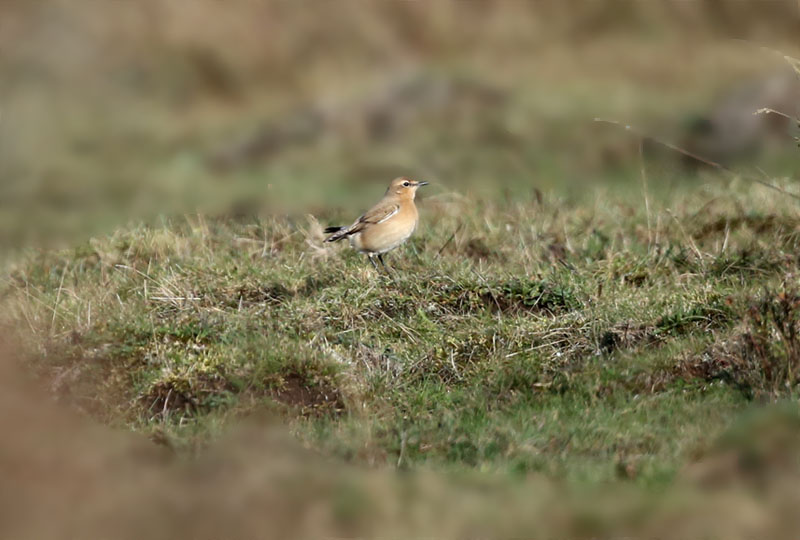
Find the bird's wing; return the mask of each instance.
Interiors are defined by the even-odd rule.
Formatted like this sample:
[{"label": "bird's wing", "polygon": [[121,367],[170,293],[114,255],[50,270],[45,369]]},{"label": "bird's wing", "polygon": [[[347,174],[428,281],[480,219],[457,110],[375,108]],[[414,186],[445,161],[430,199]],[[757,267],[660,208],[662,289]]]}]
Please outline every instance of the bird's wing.
[{"label": "bird's wing", "polygon": [[383,223],[398,213],[400,208],[399,204],[395,203],[379,203],[364,214],[349,228],[353,232],[363,229],[365,225]]},{"label": "bird's wing", "polygon": [[399,204],[391,202],[380,202],[360,217],[351,226],[344,228],[338,228],[332,227],[326,230],[326,232],[334,233],[325,240],[327,242],[333,242],[359,232],[369,225],[383,223],[398,213],[400,209]]}]

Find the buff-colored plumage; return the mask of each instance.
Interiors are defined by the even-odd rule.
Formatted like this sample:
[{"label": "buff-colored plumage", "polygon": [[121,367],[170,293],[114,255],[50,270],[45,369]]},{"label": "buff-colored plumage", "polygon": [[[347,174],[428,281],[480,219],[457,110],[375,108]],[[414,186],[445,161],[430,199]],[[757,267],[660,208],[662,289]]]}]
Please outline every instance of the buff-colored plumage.
[{"label": "buff-colored plumage", "polygon": [[373,259],[376,255],[385,268],[382,255],[397,247],[406,241],[416,229],[418,218],[418,212],[414,201],[417,189],[428,183],[415,181],[405,177],[398,177],[391,182],[383,198],[348,227],[329,227],[324,231],[332,234],[324,241],[333,242],[348,237],[352,246],[360,252],[368,255],[371,263],[378,268]]}]

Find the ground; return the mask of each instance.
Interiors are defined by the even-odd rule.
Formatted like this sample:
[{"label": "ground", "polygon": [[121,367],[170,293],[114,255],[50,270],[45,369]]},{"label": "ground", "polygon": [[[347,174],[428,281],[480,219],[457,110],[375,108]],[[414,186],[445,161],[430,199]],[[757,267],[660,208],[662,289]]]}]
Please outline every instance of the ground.
[{"label": "ground", "polygon": [[328,221],[350,209],[333,208],[326,214],[295,223],[286,218],[212,218],[193,216],[126,228],[71,249],[29,255],[11,271],[3,293],[26,332],[32,364],[52,377],[55,393],[107,422],[140,431],[180,451],[194,451],[215,438],[230,419],[267,406],[283,416],[306,446],[348,461],[396,467],[470,468],[598,482],[621,476],[646,485],[669,483],[690,458],[711,444],[748,406],[792,394],[796,379],[798,298],[794,278],[800,265],[800,225],[795,202],[753,183],[698,179],[649,189],[632,177],[625,193],[590,187],[585,198],[561,199],[552,194],[492,202],[435,189],[421,199],[422,225],[410,243],[390,255],[394,273],[382,276],[348,246],[323,246],[318,220]]}]

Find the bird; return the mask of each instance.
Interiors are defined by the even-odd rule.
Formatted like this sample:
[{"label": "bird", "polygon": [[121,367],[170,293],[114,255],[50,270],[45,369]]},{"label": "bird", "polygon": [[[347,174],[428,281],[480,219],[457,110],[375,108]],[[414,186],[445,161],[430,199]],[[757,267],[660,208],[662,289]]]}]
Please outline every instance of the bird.
[{"label": "bird", "polygon": [[358,251],[367,255],[374,268],[379,271],[375,260],[376,256],[385,271],[389,271],[383,257],[385,253],[403,244],[414,232],[418,223],[418,212],[414,201],[417,190],[429,182],[411,180],[407,177],[398,177],[391,181],[382,199],[350,225],[345,227],[326,227],[323,232],[331,235],[324,239],[326,243],[336,242],[344,238],[349,238],[351,246]]}]

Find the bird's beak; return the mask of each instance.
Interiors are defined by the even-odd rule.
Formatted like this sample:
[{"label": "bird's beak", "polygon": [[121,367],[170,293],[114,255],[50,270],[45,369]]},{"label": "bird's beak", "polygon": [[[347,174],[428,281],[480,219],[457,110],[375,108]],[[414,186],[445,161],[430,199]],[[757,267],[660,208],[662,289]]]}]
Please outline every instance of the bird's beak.
[{"label": "bird's beak", "polygon": [[428,182],[424,181],[420,181],[416,183],[417,187],[421,187],[429,184]]}]

